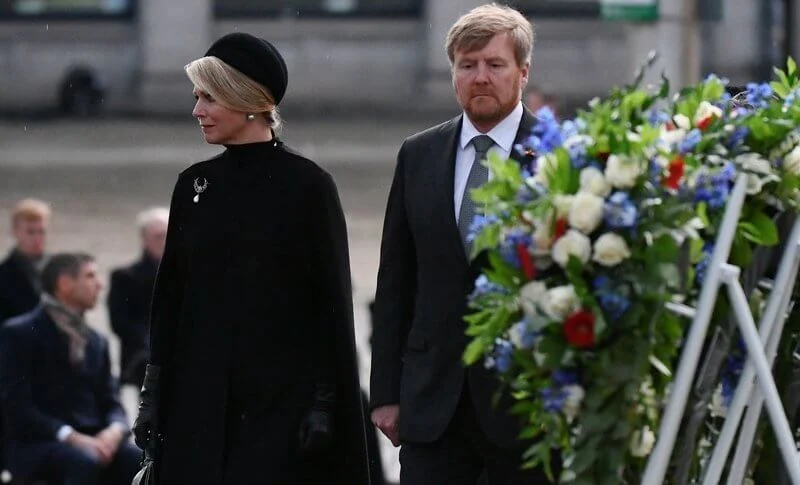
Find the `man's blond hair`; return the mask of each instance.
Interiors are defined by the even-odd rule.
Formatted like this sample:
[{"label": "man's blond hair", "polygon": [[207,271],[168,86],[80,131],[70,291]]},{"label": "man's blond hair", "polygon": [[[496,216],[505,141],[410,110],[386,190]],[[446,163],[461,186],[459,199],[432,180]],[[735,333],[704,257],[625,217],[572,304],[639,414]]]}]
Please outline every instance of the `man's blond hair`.
[{"label": "man's blond hair", "polygon": [[524,66],[530,62],[534,43],[534,29],[530,22],[518,11],[508,6],[493,3],[480,6],[475,8],[457,20],[448,33],[446,41],[446,51],[452,67],[456,52],[460,51],[471,52],[484,48],[496,34],[508,33],[514,46],[515,58],[519,67]]},{"label": "man's blond hair", "polygon": [[42,221],[46,222],[50,219],[51,213],[50,206],[45,202],[41,200],[32,198],[26,198],[16,203],[12,210],[11,217],[11,221],[12,227],[16,227],[19,222],[24,221],[31,221],[35,222]]},{"label": "man's blond hair", "polygon": [[266,117],[271,128],[277,130],[281,122],[274,96],[268,89],[218,58],[211,56],[207,56],[196,60],[185,66],[185,72],[195,87],[211,95],[220,105],[231,110],[251,114],[261,114]]}]

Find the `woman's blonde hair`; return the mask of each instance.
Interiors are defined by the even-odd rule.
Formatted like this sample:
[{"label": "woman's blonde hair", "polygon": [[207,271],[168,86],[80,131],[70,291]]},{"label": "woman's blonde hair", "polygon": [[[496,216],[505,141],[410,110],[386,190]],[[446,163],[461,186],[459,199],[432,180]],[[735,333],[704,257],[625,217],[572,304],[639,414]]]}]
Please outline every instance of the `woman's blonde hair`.
[{"label": "woman's blonde hair", "polygon": [[446,40],[446,51],[452,67],[454,62],[456,51],[462,51],[470,52],[484,48],[496,34],[508,33],[513,41],[516,62],[519,66],[523,66],[530,62],[534,43],[534,29],[530,22],[518,11],[508,6],[493,3],[480,6],[475,8],[457,20],[448,33]]},{"label": "woman's blonde hair", "polygon": [[193,61],[185,67],[186,74],[195,87],[209,94],[222,106],[232,110],[250,114],[263,114],[272,130],[277,130],[281,123],[279,112],[273,95],[268,89],[214,56],[207,56]]}]

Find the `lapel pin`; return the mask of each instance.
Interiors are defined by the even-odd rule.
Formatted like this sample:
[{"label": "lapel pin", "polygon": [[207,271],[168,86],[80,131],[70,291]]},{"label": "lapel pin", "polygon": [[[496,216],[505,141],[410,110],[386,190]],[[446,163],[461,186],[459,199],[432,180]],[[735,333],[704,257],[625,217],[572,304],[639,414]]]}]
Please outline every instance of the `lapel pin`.
[{"label": "lapel pin", "polygon": [[[207,189],[209,182],[205,177],[199,177],[194,179],[194,183],[193,184],[196,194],[193,198],[193,203],[198,203],[200,198],[200,194],[201,194]],[[202,178],[202,183],[200,182]]]}]

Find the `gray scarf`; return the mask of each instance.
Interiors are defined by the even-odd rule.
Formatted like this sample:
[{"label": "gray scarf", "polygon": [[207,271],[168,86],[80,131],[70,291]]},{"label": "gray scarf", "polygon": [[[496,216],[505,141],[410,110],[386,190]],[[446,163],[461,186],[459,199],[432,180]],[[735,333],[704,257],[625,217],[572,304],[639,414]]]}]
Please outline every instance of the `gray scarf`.
[{"label": "gray scarf", "polygon": [[58,329],[68,337],[69,341],[69,354],[70,362],[74,365],[79,365],[83,363],[90,330],[82,315],[77,314],[71,310],[67,308],[59,301],[47,293],[42,293],[42,303],[46,312],[53,321]]}]

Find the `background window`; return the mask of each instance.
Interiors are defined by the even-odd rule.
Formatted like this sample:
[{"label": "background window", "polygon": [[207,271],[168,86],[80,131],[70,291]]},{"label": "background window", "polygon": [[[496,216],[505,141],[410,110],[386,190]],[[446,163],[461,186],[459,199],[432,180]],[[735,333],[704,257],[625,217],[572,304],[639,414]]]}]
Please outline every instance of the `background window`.
[{"label": "background window", "polygon": [[133,12],[133,0],[0,0],[0,14],[5,16],[24,17],[53,16],[77,17],[86,16],[111,16],[128,15]]},{"label": "background window", "polygon": [[215,0],[215,11],[218,16],[233,17],[258,15],[265,16],[320,17],[330,17],[334,16],[353,17],[361,16],[372,17],[400,17],[417,16],[422,13],[422,5],[424,0]]},{"label": "background window", "polygon": [[599,18],[601,9],[600,4],[600,0],[510,0],[502,2],[513,6],[528,16],[542,18]]}]

